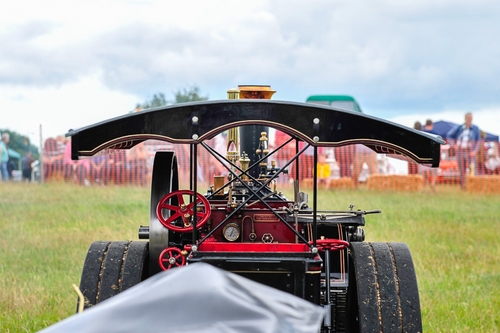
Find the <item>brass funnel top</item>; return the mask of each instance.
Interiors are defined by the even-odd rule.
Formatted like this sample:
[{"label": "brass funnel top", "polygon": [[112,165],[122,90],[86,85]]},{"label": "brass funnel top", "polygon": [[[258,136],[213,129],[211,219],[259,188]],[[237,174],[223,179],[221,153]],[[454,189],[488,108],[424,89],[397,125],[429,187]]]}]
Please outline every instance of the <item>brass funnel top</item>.
[{"label": "brass funnel top", "polygon": [[271,99],[272,95],[277,91],[271,90],[271,86],[267,85],[239,85],[238,88],[240,92],[240,99]]}]

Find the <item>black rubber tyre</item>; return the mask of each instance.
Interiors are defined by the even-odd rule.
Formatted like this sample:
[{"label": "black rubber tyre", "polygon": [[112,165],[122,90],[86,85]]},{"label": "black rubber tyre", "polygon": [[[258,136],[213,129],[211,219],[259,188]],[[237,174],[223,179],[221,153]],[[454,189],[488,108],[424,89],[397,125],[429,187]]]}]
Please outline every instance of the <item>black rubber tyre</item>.
[{"label": "black rubber tyre", "polygon": [[109,246],[101,273],[102,275],[97,297],[97,302],[101,302],[117,294],[120,289],[120,281],[124,256],[129,242],[125,241],[115,241]]},{"label": "black rubber tyre", "polygon": [[350,270],[351,279],[350,288],[350,311],[357,310],[356,322],[351,324],[351,330],[357,332],[422,332],[422,327],[417,282],[411,254],[405,243],[360,243],[352,242],[350,248],[352,266]]},{"label": "black rubber tyre", "polygon": [[[110,241],[97,241],[92,243],[88,250],[85,260],[82,272],[80,285],[80,289],[85,298],[84,310],[96,304],[96,296],[97,296],[100,279],[100,275],[103,264],[108,248],[111,243]],[[79,300],[77,303],[77,310],[78,308]]]},{"label": "black rubber tyre", "polygon": [[399,285],[399,291],[402,316],[402,324],[404,332],[422,332],[421,310],[418,290],[415,270],[411,254],[408,246],[404,243],[388,243],[394,258]]},{"label": "black rubber tyre", "polygon": [[93,242],[89,248],[82,273],[80,288],[85,298],[85,309],[97,304],[135,285],[148,277],[147,261],[148,263],[148,242],[142,242],[120,241],[116,242],[102,241]]},{"label": "black rubber tyre", "polygon": [[123,266],[123,270],[121,282],[120,287],[120,293],[139,283],[147,278],[149,274],[148,263],[148,253],[149,243],[145,241],[135,241],[130,243],[127,252]]}]

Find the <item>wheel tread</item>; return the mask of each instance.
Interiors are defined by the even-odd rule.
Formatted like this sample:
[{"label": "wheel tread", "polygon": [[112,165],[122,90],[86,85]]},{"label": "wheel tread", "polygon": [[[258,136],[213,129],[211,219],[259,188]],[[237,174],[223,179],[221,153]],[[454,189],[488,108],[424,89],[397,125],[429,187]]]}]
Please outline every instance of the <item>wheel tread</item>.
[{"label": "wheel tread", "polygon": [[143,241],[132,241],[129,245],[124,261],[122,274],[122,278],[120,286],[120,292],[122,292],[137,284],[143,280],[148,272],[147,261],[148,252],[148,248],[149,242]]},{"label": "wheel tread", "polygon": [[411,333],[422,332],[422,328],[421,309],[420,305],[418,287],[415,269],[411,253],[408,247],[405,243],[388,243],[394,257],[397,278],[400,288],[401,311],[402,327],[402,331]]},{"label": "wheel tread", "polygon": [[378,284],[381,326],[384,332],[392,333],[401,332],[400,308],[395,275],[394,264],[391,253],[387,244],[385,243],[370,243],[371,249],[372,247],[374,259],[376,266],[376,276]]},{"label": "wheel tread", "polygon": [[416,276],[412,258],[408,246],[403,243],[358,243],[352,242],[350,248],[353,267],[354,278],[351,285],[355,290],[350,294],[358,296],[353,299],[357,301],[358,324],[354,331],[364,332],[407,332],[411,333],[422,332],[421,313]]},{"label": "wheel tread", "polygon": [[[96,304],[100,281],[102,274],[103,263],[105,259],[108,249],[111,243],[110,241],[95,241],[90,246],[87,252],[81,277],[80,285],[80,289],[86,300],[83,308],[86,309]],[[77,303],[77,310],[78,308],[79,300]]]},{"label": "wheel tread", "polygon": [[375,332],[380,330],[379,311],[379,307],[377,293],[377,285],[374,261],[370,247],[368,243],[353,243],[351,245],[351,253],[353,254],[353,258],[356,281],[358,287],[357,294],[360,332]]},{"label": "wheel tread", "polygon": [[102,277],[98,292],[97,303],[102,302],[111,297],[116,295],[119,291],[120,278],[123,261],[123,255],[129,242],[126,241],[115,241],[109,246],[102,271]]}]

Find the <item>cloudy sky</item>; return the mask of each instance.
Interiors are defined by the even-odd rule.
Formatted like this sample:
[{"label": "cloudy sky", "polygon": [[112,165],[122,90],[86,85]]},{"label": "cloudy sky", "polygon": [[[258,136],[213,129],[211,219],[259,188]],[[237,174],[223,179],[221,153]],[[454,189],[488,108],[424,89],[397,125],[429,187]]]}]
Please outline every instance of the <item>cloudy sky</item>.
[{"label": "cloudy sky", "polygon": [[8,128],[29,136],[37,143],[41,123],[44,136],[53,136],[112,117],[126,113],[159,91],[171,98],[174,91],[196,85],[211,99],[226,99],[226,90],[241,84],[270,84],[277,92],[274,99],[304,102],[311,94],[349,94],[357,99],[365,113],[412,126],[415,120],[424,121],[428,119],[462,122],[465,112],[473,111],[475,124],[492,133],[500,135],[500,2],[492,0],[419,0],[401,1],[391,0],[309,1],[261,0],[241,2],[233,1],[175,1],[163,0],[95,1],[94,0],[3,1],[0,17],[0,128]]}]

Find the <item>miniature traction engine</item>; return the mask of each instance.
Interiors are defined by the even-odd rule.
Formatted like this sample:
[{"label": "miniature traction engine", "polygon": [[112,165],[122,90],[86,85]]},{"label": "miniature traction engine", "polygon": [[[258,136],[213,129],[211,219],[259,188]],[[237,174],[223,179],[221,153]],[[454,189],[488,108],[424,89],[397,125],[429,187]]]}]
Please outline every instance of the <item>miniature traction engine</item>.
[{"label": "miniature traction engine", "polygon": [[[377,152],[436,166],[439,162],[439,146],[443,140],[405,127],[359,113],[318,105],[269,100],[275,92],[268,86],[240,86],[228,91],[228,100],[179,104],[139,112],[70,132],[74,159],[120,149],[128,149],[148,139],[153,139],[190,145],[190,165],[181,165],[190,172],[189,189],[179,189],[177,157],[173,151],[159,151],[155,154],[151,188],[150,225],[139,227],[139,241],[97,241],[90,246],[84,266],[80,287],[87,300],[85,308],[99,303],[157,273],[190,264],[204,262],[300,297],[328,309],[322,328],[323,332],[362,332],[387,331],[422,332],[417,282],[410,252],[405,243],[382,243],[364,242],[365,216],[381,210],[361,211],[351,206],[345,210],[317,210],[317,165],[318,147],[335,147],[347,144],[363,144]],[[198,190],[198,151],[202,147],[226,170],[227,175],[215,175],[205,194]],[[309,147],[314,153],[312,200],[299,187],[299,158]],[[273,151],[269,147],[269,127],[287,133],[291,137]],[[205,142],[223,132],[227,132],[227,153],[223,155]],[[278,185],[278,178],[289,171],[293,184],[292,199],[285,197]],[[286,159],[276,157],[282,148],[295,142],[295,152]]]}]

